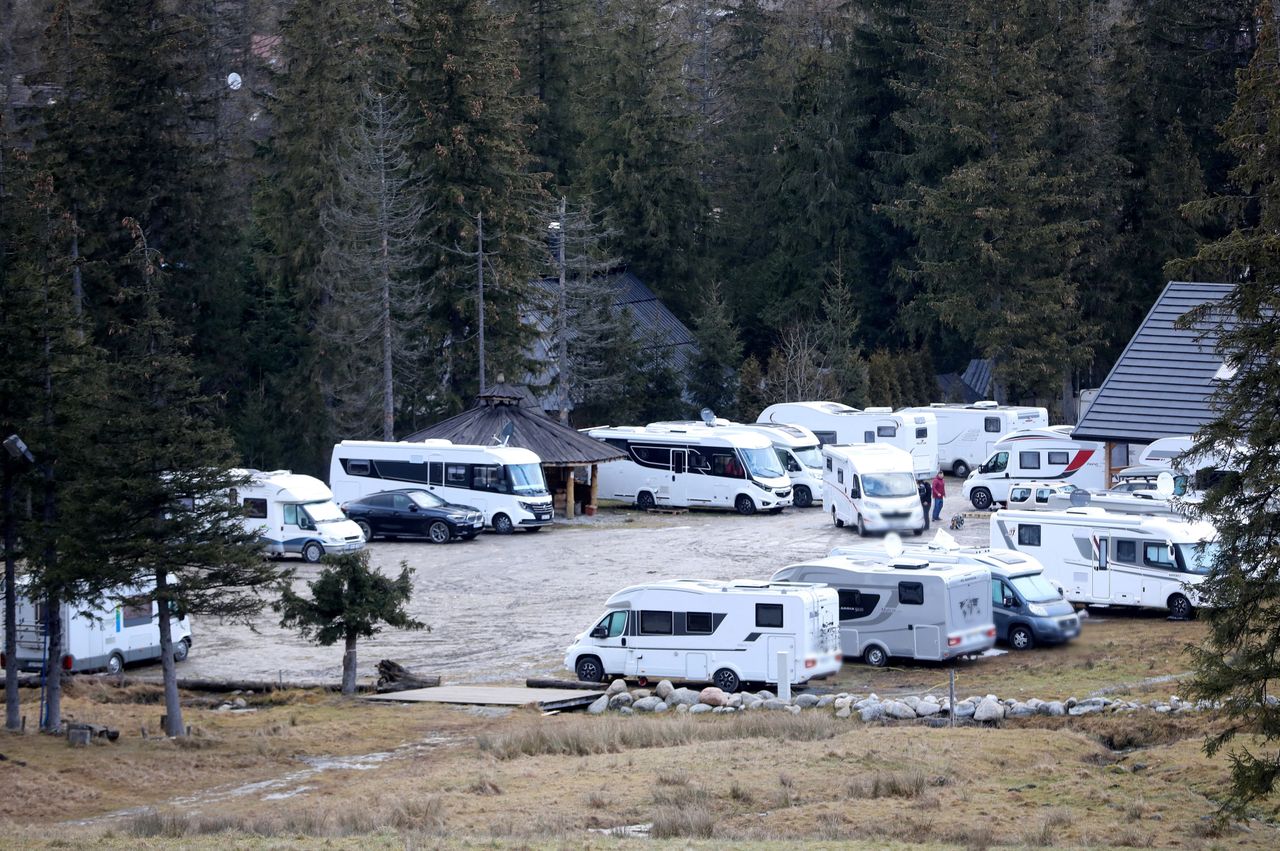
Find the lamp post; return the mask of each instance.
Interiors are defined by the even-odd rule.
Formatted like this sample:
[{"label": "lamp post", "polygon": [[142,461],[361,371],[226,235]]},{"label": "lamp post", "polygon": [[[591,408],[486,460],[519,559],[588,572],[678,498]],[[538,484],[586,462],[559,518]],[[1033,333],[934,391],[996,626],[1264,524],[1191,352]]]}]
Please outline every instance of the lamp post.
[{"label": "lamp post", "polygon": [[16,533],[13,510],[13,492],[19,464],[24,461],[28,464],[35,464],[35,459],[25,443],[16,433],[2,441],[7,454],[3,459],[3,477],[0,499],[2,503],[3,524],[5,626],[4,656],[5,668],[6,730],[17,730],[21,727],[18,681],[16,627]]}]

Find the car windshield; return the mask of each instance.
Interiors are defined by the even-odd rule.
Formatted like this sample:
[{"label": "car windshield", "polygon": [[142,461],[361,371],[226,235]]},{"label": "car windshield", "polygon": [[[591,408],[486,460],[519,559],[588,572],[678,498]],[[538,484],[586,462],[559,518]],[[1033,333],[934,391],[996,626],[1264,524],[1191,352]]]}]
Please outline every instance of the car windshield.
[{"label": "car windshield", "polygon": [[738,451],[751,475],[756,478],[778,478],[784,475],[784,471],[778,459],[777,455],[771,447],[767,449],[739,449]]},{"label": "car windshield", "polygon": [[442,506],[446,504],[444,500],[432,493],[425,491],[411,491],[407,493],[408,497],[420,507],[427,508],[433,508]]},{"label": "car windshield", "polygon": [[798,448],[792,450],[797,459],[805,466],[811,468],[818,469],[823,467],[823,457],[820,448],[815,445],[813,446]]},{"label": "car windshield", "polygon": [[1175,544],[1180,568],[1188,572],[1199,575],[1207,575],[1217,556],[1218,545],[1214,543],[1205,543],[1201,551],[1201,544]]},{"label": "car windshield", "polygon": [[863,493],[868,497],[886,498],[918,496],[916,481],[910,473],[886,473],[884,474],[867,474],[862,476]]},{"label": "car windshield", "polygon": [[1061,595],[1054,588],[1041,574],[1012,577],[1011,582],[1015,589],[1030,603],[1052,602],[1059,599]]},{"label": "car windshield", "polygon": [[306,514],[317,524],[341,521],[347,519],[338,506],[330,500],[306,503],[303,507]]},{"label": "car windshield", "polygon": [[534,463],[530,464],[514,464],[506,466],[513,488],[513,493],[525,495],[542,495],[548,493],[540,464]]}]

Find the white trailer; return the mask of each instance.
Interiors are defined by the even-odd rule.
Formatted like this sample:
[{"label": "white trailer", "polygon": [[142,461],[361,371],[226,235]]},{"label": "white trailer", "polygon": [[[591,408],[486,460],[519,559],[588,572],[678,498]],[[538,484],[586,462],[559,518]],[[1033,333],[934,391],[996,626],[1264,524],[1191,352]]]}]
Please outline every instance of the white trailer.
[{"label": "white trailer", "polygon": [[345,516],[334,500],[332,492],[318,479],[284,470],[265,472],[254,470],[236,470],[250,479],[248,484],[231,492],[231,501],[242,507],[244,528],[258,533],[265,552],[278,558],[288,554],[299,554],[307,562],[316,563],[326,554],[357,551],[364,547],[365,539],[359,527]]},{"label": "white trailer", "polygon": [[928,406],[905,407],[898,410],[903,414],[931,413],[937,420],[936,428],[939,466],[962,479],[992,454],[995,440],[1013,431],[1049,427],[1048,410],[1042,407],[1011,406],[1001,405],[993,401],[980,401],[970,404],[935,403]]},{"label": "white trailer", "polygon": [[996,631],[992,614],[991,574],[984,565],[957,564],[881,553],[878,557],[831,556],[785,567],[773,575],[772,582],[823,582],[838,592],[841,644],[845,658],[860,658],[871,666],[885,667],[892,657],[938,661],[984,652],[994,645]]},{"label": "white trailer", "polygon": [[545,481],[539,456],[526,448],[456,444],[448,440],[434,439],[417,442],[342,441],[333,448],[329,482],[341,503],[377,492],[408,488],[429,490],[448,502],[475,507],[484,513],[485,524],[501,535],[518,529],[537,531],[553,522],[552,500]]},{"label": "white trailer", "polygon": [[978,510],[985,511],[994,504],[1008,502],[1011,483],[1016,480],[1041,481],[1064,481],[1086,490],[1092,489],[1101,490],[1106,487],[1105,452],[1101,443],[1072,439],[1070,426],[1054,426],[1047,428],[1029,429],[1009,433],[995,442],[991,453],[980,467],[969,475],[963,486],[963,496]]},{"label": "white trailer", "polygon": [[750,515],[758,511],[778,512],[792,504],[792,484],[767,436],[753,432],[695,424],[663,424],[641,427],[600,427],[585,430],[588,435],[626,453],[626,459],[603,465],[599,470],[599,496],[627,501],[645,510],[657,506],[723,508]]},{"label": "white trailer", "polygon": [[[567,649],[563,664],[583,681],[598,682],[615,675],[644,679],[671,678],[712,682],[726,692],[736,691],[743,682],[798,684],[839,671],[842,661],[837,620],[837,596],[834,590],[814,584],[748,581],[724,582],[682,579],[633,586],[620,590],[606,601],[606,612]],[[786,652],[789,668],[778,669],[779,653]]]},{"label": "white trailer", "polygon": [[1094,605],[1114,605],[1167,609],[1176,618],[1188,618],[1203,601],[1196,589],[1208,573],[1214,557],[1216,531],[1210,523],[1185,521],[1176,517],[1110,513],[1100,508],[1086,507],[1054,511],[1006,510],[994,513],[990,520],[991,543],[1030,554],[1043,564],[1046,578],[1053,582],[1069,601]]},{"label": "white trailer", "polygon": [[763,410],[757,419],[761,423],[778,423],[802,426],[812,431],[822,444],[887,444],[907,452],[913,457],[913,467],[916,478],[931,478],[938,470],[937,420],[931,412],[895,413],[888,407],[860,409],[828,401],[777,403]]},{"label": "white trailer", "polygon": [[824,466],[824,500],[836,527],[854,526],[861,536],[870,532],[908,531],[919,536],[927,526],[912,468],[912,458],[905,452],[892,446],[860,444],[851,446],[829,445],[823,446]]},{"label": "white trailer", "polygon": [[[160,659],[160,641],[157,605],[146,588],[118,588],[94,603],[62,604],[61,611],[63,656],[60,665],[65,672],[80,672],[102,670],[118,674],[126,664]],[[19,671],[40,671],[44,663],[47,646],[45,604],[19,595],[16,599],[17,663]],[[186,660],[193,643],[189,618],[174,612],[169,616],[175,661]]]}]

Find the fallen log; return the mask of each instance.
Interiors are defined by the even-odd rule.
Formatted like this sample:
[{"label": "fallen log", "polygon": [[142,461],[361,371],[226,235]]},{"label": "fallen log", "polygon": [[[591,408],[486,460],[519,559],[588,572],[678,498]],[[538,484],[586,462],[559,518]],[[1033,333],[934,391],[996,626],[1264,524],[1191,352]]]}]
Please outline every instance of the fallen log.
[{"label": "fallen log", "polygon": [[603,690],[608,687],[608,683],[576,681],[558,679],[530,678],[526,680],[526,688],[548,688],[582,690]]},{"label": "fallen log", "polygon": [[379,693],[385,693],[403,691],[422,688],[431,688],[440,686],[441,680],[440,676],[426,676],[413,673],[403,666],[391,660],[383,660],[378,663],[377,668],[379,675],[374,689]]}]

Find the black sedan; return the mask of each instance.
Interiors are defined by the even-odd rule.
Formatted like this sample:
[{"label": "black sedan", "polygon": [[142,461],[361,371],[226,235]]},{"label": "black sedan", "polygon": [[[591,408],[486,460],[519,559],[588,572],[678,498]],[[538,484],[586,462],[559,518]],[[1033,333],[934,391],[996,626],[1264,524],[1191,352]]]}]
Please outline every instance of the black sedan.
[{"label": "black sedan", "polygon": [[368,542],[376,536],[388,538],[407,537],[425,537],[435,543],[446,543],[454,538],[473,539],[484,527],[484,514],[475,507],[451,504],[427,490],[405,489],[377,493],[344,503],[341,507],[344,513],[359,526]]}]

